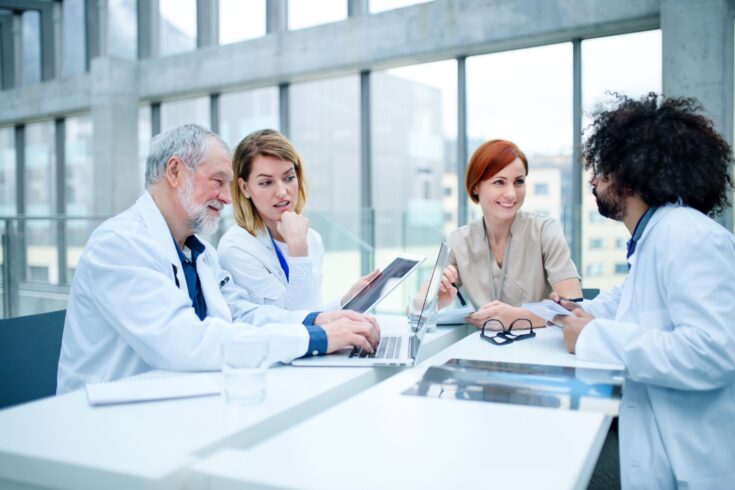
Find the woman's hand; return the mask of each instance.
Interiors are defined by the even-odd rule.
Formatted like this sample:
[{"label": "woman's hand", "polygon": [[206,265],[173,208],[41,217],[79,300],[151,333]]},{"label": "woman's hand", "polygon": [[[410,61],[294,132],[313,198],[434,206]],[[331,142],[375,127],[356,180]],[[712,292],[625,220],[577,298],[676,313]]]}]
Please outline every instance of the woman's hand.
[{"label": "woman's hand", "polygon": [[[453,285],[459,277],[456,268],[452,265],[447,265],[444,270],[439,288],[438,299],[438,308],[441,309],[451,304],[457,294],[457,289]],[[422,286],[422,294],[426,295],[426,290]],[[424,286],[428,289],[428,281]]]},{"label": "woman's hand", "polygon": [[[529,312],[521,308],[516,308],[497,300],[489,303],[483,306],[473,313],[466,317],[466,321],[474,325],[480,329],[486,321],[491,319],[500,320],[507,329],[513,321],[519,318],[529,318]],[[500,325],[494,322],[488,326],[495,330],[500,330]]]},{"label": "woman's hand", "polygon": [[288,254],[293,257],[304,257],[308,256],[308,249],[307,236],[309,225],[309,221],[306,217],[291,211],[287,211],[282,214],[281,219],[277,224],[277,229],[283,238],[288,247]]},{"label": "woman's hand", "polygon": [[341,299],[341,305],[343,306],[351,299],[359,293],[365,287],[376,277],[380,274],[380,269],[376,268],[376,269],[364,276],[359,279],[348,291]]}]

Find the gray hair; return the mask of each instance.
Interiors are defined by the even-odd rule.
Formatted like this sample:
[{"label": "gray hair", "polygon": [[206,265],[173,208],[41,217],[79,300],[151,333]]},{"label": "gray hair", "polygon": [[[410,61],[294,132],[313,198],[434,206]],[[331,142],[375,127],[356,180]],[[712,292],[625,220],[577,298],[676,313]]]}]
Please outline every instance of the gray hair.
[{"label": "gray hair", "polygon": [[229,149],[224,141],[215,133],[197,124],[186,124],[158,134],[151,140],[149,153],[147,158],[145,174],[145,188],[160,181],[164,177],[167,161],[173,156],[179,157],[190,170],[194,171],[201,162],[213,141],[219,142],[229,154]]}]

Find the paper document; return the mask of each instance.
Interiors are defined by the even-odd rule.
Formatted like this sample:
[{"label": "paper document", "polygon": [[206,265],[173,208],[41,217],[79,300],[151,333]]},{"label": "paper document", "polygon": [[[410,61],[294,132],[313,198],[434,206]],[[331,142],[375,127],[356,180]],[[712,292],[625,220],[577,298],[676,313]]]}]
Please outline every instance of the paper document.
[{"label": "paper document", "polygon": [[553,322],[554,317],[558,315],[563,316],[568,316],[573,314],[571,312],[552,300],[547,299],[540,302],[528,303],[521,304],[521,308],[525,309],[549,322]]},{"label": "paper document", "polygon": [[154,377],[125,379],[117,381],[86,384],[86,390],[87,398],[90,405],[102,405],[159,400],[193,397],[218,394],[222,392],[221,377],[219,373],[196,373]]},{"label": "paper document", "polygon": [[439,311],[437,315],[437,325],[461,325],[467,323],[465,319],[466,317],[475,311],[474,307],[468,305],[460,308],[449,308]]}]

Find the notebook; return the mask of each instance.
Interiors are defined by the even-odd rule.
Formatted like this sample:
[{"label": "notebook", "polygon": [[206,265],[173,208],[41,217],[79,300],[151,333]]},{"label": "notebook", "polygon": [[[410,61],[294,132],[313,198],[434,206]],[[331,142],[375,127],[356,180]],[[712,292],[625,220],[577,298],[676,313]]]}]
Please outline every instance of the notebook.
[{"label": "notebook", "polygon": [[149,401],[195,397],[219,394],[222,390],[221,378],[219,373],[197,373],[191,374],[161,375],[157,376],[132,378],[108,382],[90,383],[86,385],[86,393],[89,404],[93,406]]}]

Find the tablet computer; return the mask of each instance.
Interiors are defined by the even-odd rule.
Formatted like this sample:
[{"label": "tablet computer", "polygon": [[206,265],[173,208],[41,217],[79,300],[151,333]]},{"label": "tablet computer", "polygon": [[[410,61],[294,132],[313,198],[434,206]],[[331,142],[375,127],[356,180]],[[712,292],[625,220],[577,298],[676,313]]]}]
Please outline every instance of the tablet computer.
[{"label": "tablet computer", "polygon": [[399,255],[392,260],[377,276],[344,305],[342,309],[355,311],[359,313],[366,313],[372,309],[407,277],[424,261],[426,257],[411,255]]}]

